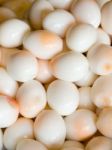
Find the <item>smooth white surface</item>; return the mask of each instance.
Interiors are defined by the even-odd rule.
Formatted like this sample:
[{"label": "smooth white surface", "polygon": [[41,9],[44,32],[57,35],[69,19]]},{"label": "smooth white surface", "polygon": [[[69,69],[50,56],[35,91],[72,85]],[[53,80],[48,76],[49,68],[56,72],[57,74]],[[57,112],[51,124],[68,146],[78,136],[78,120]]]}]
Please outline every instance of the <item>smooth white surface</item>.
[{"label": "smooth white surface", "polygon": [[69,115],[74,112],[77,108],[79,104],[79,92],[77,88],[73,83],[65,81],[60,80],[56,80],[51,83],[50,84],[47,89],[47,93],[48,105],[53,109],[59,113],[60,115],[64,116]]},{"label": "smooth white surface", "polygon": [[112,77],[111,75],[109,76],[100,76],[94,83],[91,90],[91,98],[93,102],[96,106],[100,108],[111,107],[112,105],[112,91],[111,93],[112,89]]},{"label": "smooth white surface", "polygon": [[12,19],[8,20],[2,23],[0,27],[0,42],[2,46],[9,48],[17,47],[21,45],[25,34],[29,31],[30,31],[30,28],[28,24],[21,20],[17,19]]},{"label": "smooth white surface", "polygon": [[65,116],[65,121],[67,133],[66,137],[68,138],[66,139],[73,140],[82,141],[89,138],[93,135],[94,135],[97,130],[96,125],[96,117],[95,113],[94,113],[91,111],[87,109],[79,109],[70,115],[66,117]]},{"label": "smooth white surface", "polygon": [[66,81],[70,81],[74,82],[79,80],[84,77],[89,67],[89,64],[87,59],[83,54],[75,52],[70,52],[72,51],[64,53],[63,53],[59,55],[58,55],[52,59],[50,64],[52,73],[53,73],[53,75],[59,79],[61,79]]},{"label": "smooth white surface", "polygon": [[55,10],[49,13],[43,20],[43,28],[52,32],[53,32],[62,37],[64,37],[68,28],[69,28],[71,24],[75,23],[75,19],[73,15],[69,12],[65,10],[61,9],[56,9],[58,10]]},{"label": "smooth white surface", "polygon": [[34,131],[36,139],[46,145],[49,150],[52,149],[57,149],[61,148],[62,144],[63,145],[65,138],[66,134],[66,130],[64,121],[63,119],[59,114],[52,110],[43,110],[37,117],[34,123]]},{"label": "smooth white surface", "polygon": [[15,123],[16,119],[17,120],[19,113],[19,108],[18,104],[15,100],[10,97],[4,95],[0,95],[0,128],[4,128],[8,127],[14,123]]},{"label": "smooth white surface", "polygon": [[63,47],[63,40],[57,35],[49,31],[43,30],[37,30],[35,31],[34,31],[29,34],[24,38],[23,43],[24,48],[31,52],[32,54],[40,59],[50,59],[58,53],[62,51]]},{"label": "smooth white surface", "polygon": [[47,100],[46,99],[46,92],[42,84],[38,81],[34,80],[30,80],[30,81],[23,83],[19,88],[17,92],[16,98],[19,104],[20,112],[23,116],[29,118],[33,118],[37,116],[39,112],[43,110],[45,108]]},{"label": "smooth white surface", "polygon": [[29,52],[24,50],[22,51],[21,51],[15,54],[11,55],[11,56],[7,64],[7,68],[6,66],[8,72],[11,77],[17,81],[24,82],[29,81],[27,80],[31,80],[36,77],[36,76],[38,72],[38,60]]},{"label": "smooth white surface", "polygon": [[95,0],[77,0],[76,2],[75,0],[71,7],[71,11],[75,17],[78,22],[82,22],[90,24],[97,28],[100,24],[101,20],[101,14],[100,9],[98,5]]},{"label": "smooth white surface", "polygon": [[92,25],[83,23],[78,24],[74,25],[67,31],[66,37],[66,41],[67,45],[71,50],[83,53],[84,52],[88,51],[89,48],[96,42],[97,38],[97,31]]},{"label": "smooth white surface", "polygon": [[33,121],[29,119],[25,118],[22,118],[22,117],[18,119],[15,123],[5,130],[4,135],[4,145],[6,149],[11,150],[15,150],[16,148],[17,143],[21,140],[25,138],[32,138],[30,139],[34,138],[33,131]]}]

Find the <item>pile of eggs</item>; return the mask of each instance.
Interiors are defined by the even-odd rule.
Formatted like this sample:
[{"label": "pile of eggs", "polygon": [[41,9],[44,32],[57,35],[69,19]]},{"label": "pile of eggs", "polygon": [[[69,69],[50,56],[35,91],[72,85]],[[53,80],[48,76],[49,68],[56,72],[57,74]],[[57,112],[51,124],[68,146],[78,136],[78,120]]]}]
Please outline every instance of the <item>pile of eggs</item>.
[{"label": "pile of eggs", "polygon": [[112,150],[112,48],[111,44],[112,34],[112,0],[8,0],[0,0],[0,82],[0,150]]}]

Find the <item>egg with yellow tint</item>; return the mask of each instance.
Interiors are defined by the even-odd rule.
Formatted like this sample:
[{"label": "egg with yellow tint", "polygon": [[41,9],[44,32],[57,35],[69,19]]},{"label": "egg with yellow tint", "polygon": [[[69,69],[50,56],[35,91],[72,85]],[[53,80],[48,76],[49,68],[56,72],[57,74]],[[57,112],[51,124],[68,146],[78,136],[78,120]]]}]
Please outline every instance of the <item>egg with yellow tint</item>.
[{"label": "egg with yellow tint", "polygon": [[21,85],[17,92],[16,98],[18,102],[20,108],[20,112],[23,116],[28,118],[32,118],[36,117],[39,112],[45,108],[47,100],[46,99],[46,94],[45,90],[43,86],[40,82],[35,80],[31,80],[31,81],[26,82]]},{"label": "egg with yellow tint", "polygon": [[112,85],[111,87],[112,83],[112,76],[110,75],[106,76],[100,76],[94,83],[91,90],[91,98],[93,102],[96,106],[100,108],[111,107],[112,105]]},{"label": "egg with yellow tint", "polygon": [[79,109],[73,113],[65,118],[65,121],[67,133],[67,139],[72,140],[83,141],[89,138],[93,135],[94,135],[97,130],[96,125],[96,117],[95,113],[94,113],[91,111],[87,109]]},{"label": "egg with yellow tint", "polygon": [[37,30],[39,31],[35,31],[30,33],[24,38],[23,43],[24,48],[31,52],[33,55],[41,59],[50,59],[57,54],[63,50],[63,40],[57,35],[49,31],[43,30]]},{"label": "egg with yellow tint", "polygon": [[108,45],[104,44],[101,44],[97,46],[93,49],[90,49],[90,52],[88,52],[88,58],[90,65],[91,70],[96,74],[99,75],[107,75],[112,73],[112,47]]}]

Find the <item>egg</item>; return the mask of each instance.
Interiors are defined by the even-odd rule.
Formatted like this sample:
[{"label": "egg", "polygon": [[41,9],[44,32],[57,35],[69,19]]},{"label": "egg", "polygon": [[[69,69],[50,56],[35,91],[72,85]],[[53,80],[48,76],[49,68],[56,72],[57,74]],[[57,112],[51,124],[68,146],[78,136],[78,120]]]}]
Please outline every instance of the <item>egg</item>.
[{"label": "egg", "polygon": [[93,137],[87,144],[85,150],[108,150],[112,149],[112,140],[109,138],[102,136],[96,136],[98,137]]},{"label": "egg", "polygon": [[105,4],[111,0],[96,0],[96,1],[98,4],[100,8],[100,10],[103,6]]},{"label": "egg", "polygon": [[101,19],[102,17],[101,21],[101,25],[104,30],[105,31],[109,34],[112,35],[112,23],[110,19],[112,16],[112,1],[108,1],[108,2],[104,4],[101,10]]},{"label": "egg", "polygon": [[91,90],[91,98],[94,104],[99,108],[111,107],[112,105],[112,98],[111,89],[112,91],[111,87],[112,81],[112,76],[110,75],[106,76],[100,76],[94,83]]},{"label": "egg", "polygon": [[24,48],[31,52],[34,56],[40,59],[46,59],[44,60],[50,59],[57,54],[63,50],[63,40],[57,35],[49,31],[43,30],[39,30],[32,32],[25,37],[23,41],[23,44]]},{"label": "egg", "polygon": [[17,19],[12,19],[8,20],[2,23],[0,27],[0,43],[3,47],[12,48],[20,46],[22,44],[23,38],[26,33],[30,31],[30,28],[28,24],[21,20]]},{"label": "egg", "polygon": [[59,113],[60,115],[65,116],[72,114],[77,108],[79,104],[79,92],[77,88],[73,83],[66,81],[58,80],[54,80],[56,81],[51,82],[48,87],[47,92],[48,105],[53,109]]},{"label": "egg", "polygon": [[36,139],[46,145],[46,146],[49,150],[53,149],[53,150],[61,148],[62,144],[63,145],[65,138],[66,134],[66,130],[64,121],[62,117],[56,112],[52,110],[43,110],[36,118],[35,122],[34,123],[34,132]]},{"label": "egg", "polygon": [[16,148],[17,143],[21,140],[26,138],[30,138],[32,139],[34,138],[33,129],[33,121],[29,119],[25,118],[21,118],[23,117],[20,118],[12,125],[5,130],[3,139],[4,141],[4,145],[6,149],[11,150],[15,150]]},{"label": "egg", "polygon": [[57,9],[51,12],[47,15],[46,16],[43,20],[43,28],[50,31],[55,33],[60,36],[63,37],[65,36],[67,30],[71,24],[75,23],[75,19],[72,14],[65,10],[61,9]]},{"label": "egg", "polygon": [[96,74],[99,75],[107,75],[112,73],[112,47],[108,45],[104,44],[101,44],[92,49],[90,51],[88,54],[88,58],[91,70]]},{"label": "egg", "polygon": [[23,139],[21,140],[17,143],[16,150],[38,150],[36,149],[41,150],[47,150],[47,148],[41,143],[32,139]]},{"label": "egg", "polygon": [[101,19],[101,14],[100,9],[98,5],[95,0],[77,0],[76,2],[75,0],[71,7],[71,11],[75,17],[77,22],[81,22],[90,24],[96,28],[100,25]]},{"label": "egg", "polygon": [[42,84],[38,81],[34,80],[30,80],[30,81],[23,83],[19,88],[17,92],[16,98],[18,102],[20,110],[21,115],[23,115],[25,117],[29,118],[33,118],[37,116],[39,112],[43,110],[45,108],[47,100],[46,99],[46,93],[44,88]]},{"label": "egg", "polygon": [[104,108],[100,113],[96,123],[97,128],[100,132],[101,134],[109,138],[112,138],[112,131],[111,133],[112,129],[112,125],[111,127],[112,122],[112,118],[111,120],[112,116],[112,108]]},{"label": "egg", "polygon": [[1,129],[0,130],[0,149],[2,150],[3,148],[3,133]]},{"label": "egg", "polygon": [[18,118],[19,112],[19,107],[17,101],[10,97],[5,95],[0,95],[0,128],[4,128],[8,127],[14,123],[15,123]]},{"label": "egg", "polygon": [[65,141],[65,143],[63,145],[62,150],[66,150],[67,149],[68,150],[72,148],[75,148],[73,150],[76,148],[84,149],[84,145],[81,143],[77,141],[73,140],[69,140]]},{"label": "egg", "polygon": [[72,140],[83,141],[89,138],[94,135],[97,130],[96,125],[96,118],[97,120],[95,113],[94,113],[91,111],[87,109],[78,109],[78,110],[74,112],[70,115],[66,117],[65,116],[65,121],[67,133],[66,135],[67,139]]},{"label": "egg", "polygon": [[73,52],[72,51],[68,52],[62,53],[53,58],[50,63],[50,67],[53,74],[56,78],[67,81],[71,81],[74,82],[79,80],[84,77],[86,73],[89,68],[89,64],[87,58],[82,54],[77,52]]},{"label": "egg", "polygon": [[73,25],[67,32],[66,37],[66,41],[67,45],[70,49],[74,51],[83,53],[84,52],[88,51],[91,46],[96,42],[97,38],[97,31],[92,25],[83,23],[81,23],[79,24]]},{"label": "egg", "polygon": [[13,77],[12,79],[4,68],[0,67],[0,93],[11,96],[12,97],[14,97],[15,96],[18,89],[18,84],[14,79],[13,81]]},{"label": "egg", "polygon": [[8,62],[6,67],[9,74],[14,80],[21,82],[23,82],[31,80],[37,76],[38,70],[38,61],[32,54],[25,50],[24,50],[22,51],[21,51],[15,54],[11,55],[11,56]]}]

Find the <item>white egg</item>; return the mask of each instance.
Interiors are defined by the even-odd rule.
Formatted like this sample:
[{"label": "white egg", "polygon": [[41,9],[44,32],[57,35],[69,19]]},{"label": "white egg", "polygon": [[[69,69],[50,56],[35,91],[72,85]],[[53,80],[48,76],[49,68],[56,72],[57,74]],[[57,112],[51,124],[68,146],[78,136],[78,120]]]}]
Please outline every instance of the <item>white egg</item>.
[{"label": "white egg", "polygon": [[112,108],[104,108],[100,113],[96,123],[97,127],[97,128],[101,134],[109,138],[112,138]]},{"label": "white egg", "polygon": [[66,117],[65,116],[65,121],[67,133],[67,139],[72,140],[83,141],[89,138],[94,135],[97,130],[96,125],[96,117],[95,113],[94,113],[91,111],[87,109],[79,109],[72,114]]},{"label": "white egg", "polygon": [[98,137],[93,137],[87,144],[85,150],[111,150],[112,148],[112,139],[102,136],[96,136]]},{"label": "white egg", "polygon": [[56,10],[55,10],[49,13],[43,20],[43,28],[52,32],[53,32],[62,37],[64,37],[68,28],[69,28],[69,26],[75,22],[75,19],[73,15],[67,11],[62,9],[58,9]]},{"label": "white egg", "polygon": [[51,70],[53,74],[56,78],[61,79],[67,81],[72,81],[74,82],[79,80],[84,77],[89,67],[88,61],[86,57],[82,54],[81,53],[73,52],[70,51],[70,52],[63,53],[59,55],[58,55],[52,59],[50,64]]},{"label": "white egg", "polygon": [[8,20],[2,23],[0,27],[0,42],[2,46],[10,48],[17,47],[21,45],[23,40],[24,35],[30,30],[30,28],[28,24],[21,20],[17,19],[12,19]]},{"label": "white egg", "polygon": [[3,133],[1,129],[0,130],[0,150],[3,150]]},{"label": "white egg", "polygon": [[6,129],[4,133],[4,145],[6,149],[11,150],[15,150],[16,148],[17,143],[21,140],[25,138],[32,138],[30,139],[34,138],[33,131],[33,121],[29,119],[25,118],[19,118],[14,124],[7,128]]},{"label": "white egg", "polygon": [[49,31],[43,30],[39,30],[32,32],[25,37],[23,41],[23,44],[24,48],[31,52],[33,55],[41,59],[50,59],[57,54],[63,50],[63,40],[57,35]]},{"label": "white egg", "polygon": [[0,93],[11,96],[12,97],[14,97],[16,94],[18,87],[18,83],[10,77],[6,70],[4,68],[0,67]]},{"label": "white egg", "polygon": [[69,8],[71,5],[73,0],[48,0],[54,7],[55,8],[65,9],[69,9]]},{"label": "white egg", "polygon": [[40,141],[41,142],[46,145],[49,150],[52,149],[57,149],[61,148],[62,144],[63,145],[65,138],[66,134],[66,130],[64,121],[63,119],[59,114],[52,110],[43,110],[37,117],[34,123],[34,131],[36,139]]},{"label": "white egg", "polygon": [[112,23],[110,18],[112,17],[112,1],[108,1],[110,2],[105,3],[102,8],[101,11],[101,19],[102,17],[101,21],[101,25],[104,30],[105,31],[109,34],[112,35]]},{"label": "white egg", "polygon": [[47,148],[41,143],[32,139],[23,139],[21,140],[17,143],[16,150],[47,150]]},{"label": "white egg", "polygon": [[[73,140],[69,140],[65,141],[65,143],[63,145],[62,150],[67,150],[65,149],[70,150],[68,149],[74,147],[75,148],[79,148],[83,149],[84,147],[85,146],[81,143],[77,141]],[[73,150],[74,150],[74,149],[73,148]]]},{"label": "white egg", "polygon": [[23,115],[23,116],[28,118],[32,118],[36,117],[39,112],[45,108],[46,104],[46,93],[44,88],[42,84],[38,81],[34,80],[30,80],[30,81],[23,83],[19,88],[17,92],[16,98],[18,102],[20,110],[21,115]]},{"label": "white egg", "polygon": [[31,80],[37,76],[38,70],[38,61],[32,54],[27,51],[23,50],[24,51],[21,51],[15,54],[11,55],[11,56],[7,64],[7,69],[8,73],[12,76],[11,77],[17,81],[24,82],[30,80]]},{"label": "white egg", "polygon": [[104,5],[105,4],[109,1],[111,0],[96,0],[96,1],[101,9]]},{"label": "white egg", "polygon": [[72,114],[77,108],[79,104],[79,92],[76,86],[72,83],[67,81],[60,80],[56,80],[54,81],[48,86],[47,93],[48,105],[53,109],[59,113],[60,115],[65,116]]},{"label": "white egg", "polygon": [[31,7],[30,14],[29,12],[29,17],[32,27],[36,29],[40,29],[42,27],[42,23],[43,19],[49,12],[54,10],[53,6],[46,0],[38,0],[34,2]]},{"label": "white egg", "polygon": [[95,0],[77,0],[76,2],[75,0],[71,7],[71,11],[75,17],[76,19],[76,21],[81,22],[87,23],[92,25],[97,28],[100,24],[101,20],[101,14],[100,9],[98,5]]},{"label": "white egg", "polygon": [[15,123],[16,119],[17,120],[19,113],[19,107],[17,101],[16,101],[10,97],[9,96],[1,95],[0,96],[0,128],[4,128],[8,127],[14,123]]},{"label": "white egg", "polygon": [[16,16],[16,14],[10,9],[6,7],[1,6],[0,9],[0,23],[1,23],[9,19],[17,17]]},{"label": "white egg", "polygon": [[84,52],[88,51],[89,48],[96,42],[97,38],[97,31],[93,26],[89,24],[81,23],[82,24],[77,24],[73,26],[70,28],[69,29],[66,35],[66,41],[67,45],[71,50],[83,53]]},{"label": "white egg", "polygon": [[91,111],[95,111],[95,106],[92,101],[91,98],[91,87],[82,87],[80,88],[79,89],[79,108],[83,108],[93,110]]},{"label": "white egg", "polygon": [[98,28],[97,30],[98,34],[96,43],[94,44],[98,44],[103,43],[109,45],[111,45],[111,41],[110,37],[102,28]]},{"label": "white egg", "polygon": [[91,86],[97,78],[97,75],[93,73],[89,68],[86,73],[83,77],[83,78],[78,81],[75,82],[76,85],[81,86]]},{"label": "white egg", "polygon": [[42,59],[38,60],[39,69],[38,72],[36,79],[40,81],[40,82],[45,84],[51,82],[53,79],[54,81],[54,77],[51,72],[49,65],[49,61],[47,60],[40,60]]},{"label": "white egg", "polygon": [[93,102],[96,106],[100,108],[111,107],[112,105],[112,76],[110,75],[108,76],[100,76],[94,83],[91,90],[91,98]]},{"label": "white egg", "polygon": [[99,75],[107,75],[112,73],[112,47],[108,45],[102,44],[99,45],[92,49],[90,49],[90,52],[88,54],[88,58],[90,65],[91,70],[96,74]]}]

